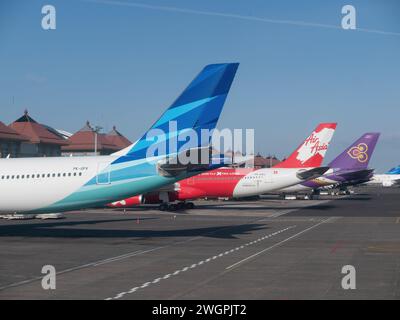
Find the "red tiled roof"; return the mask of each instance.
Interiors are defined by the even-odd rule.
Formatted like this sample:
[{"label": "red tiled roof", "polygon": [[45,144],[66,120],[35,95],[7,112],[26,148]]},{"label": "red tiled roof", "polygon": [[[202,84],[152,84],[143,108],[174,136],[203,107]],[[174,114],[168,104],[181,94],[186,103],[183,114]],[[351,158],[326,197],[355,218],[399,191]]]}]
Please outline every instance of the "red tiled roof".
[{"label": "red tiled roof", "polygon": [[115,126],[114,126],[112,130],[107,134],[107,138],[110,142],[118,147],[118,148],[123,149],[132,144],[132,142],[130,141],[125,137],[118,131],[117,130]]},{"label": "red tiled roof", "polygon": [[265,158],[263,157],[259,154],[257,154],[254,158],[254,166],[273,166],[280,162],[276,157],[271,157],[269,156]]},{"label": "red tiled roof", "polygon": [[26,136],[31,143],[37,144],[42,143],[60,145],[67,145],[68,143],[67,141],[56,135],[51,132],[43,126],[35,121],[29,116],[27,112],[25,112],[24,116],[23,116],[12,123],[8,126],[21,135]]},{"label": "red tiled roof", "polygon": [[[91,128],[89,123],[87,122],[85,126],[80,130],[73,135],[68,139],[69,145],[61,147],[63,151],[93,151],[95,147],[95,131]],[[117,151],[121,149],[117,146],[111,142],[105,134],[97,134],[97,151],[106,150]]]},{"label": "red tiled roof", "polygon": [[7,126],[2,122],[0,120],[0,139],[9,140],[23,141],[27,141],[29,140],[28,138],[24,136],[19,134],[19,133]]}]

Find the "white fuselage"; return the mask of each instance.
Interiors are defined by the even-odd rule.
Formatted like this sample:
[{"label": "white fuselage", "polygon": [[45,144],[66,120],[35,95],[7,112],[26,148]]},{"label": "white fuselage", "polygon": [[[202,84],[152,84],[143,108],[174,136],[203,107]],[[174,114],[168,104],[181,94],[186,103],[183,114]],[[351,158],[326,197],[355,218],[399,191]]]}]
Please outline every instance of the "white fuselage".
[{"label": "white fuselage", "polygon": [[[329,169],[325,174],[317,178],[311,180],[310,182],[312,182],[316,184],[316,186],[323,187],[332,186],[338,183],[337,182],[337,181],[327,178],[333,173],[333,169]],[[301,182],[295,185],[288,187],[280,189],[279,191],[283,193],[292,193],[305,192],[309,192],[313,190],[314,188],[301,183],[305,181],[301,181]]]},{"label": "white fuselage", "polygon": [[390,187],[396,185],[400,183],[400,174],[374,174],[370,181],[369,181],[365,184],[372,185],[381,185],[384,187]]},{"label": "white fuselage", "polygon": [[301,171],[312,169],[312,168],[301,169],[295,168],[264,168],[252,172],[243,177],[238,183],[235,188],[233,194],[234,197],[243,197],[259,195],[287,187],[292,186],[305,181],[298,178],[297,174]]},{"label": "white fuselage", "polygon": [[83,208],[100,205],[132,195],[139,194],[167,184],[174,183],[177,179],[162,177],[158,175],[155,163],[149,163],[144,159],[119,163],[113,163],[120,156],[95,156],[91,157],[69,157],[0,159],[0,213],[37,212],[57,212]]},{"label": "white fuselage", "polygon": [[110,157],[66,157],[64,158],[38,158],[0,159],[0,212],[16,212],[27,211],[48,206],[64,198],[78,189],[96,175],[99,162],[111,162]]}]

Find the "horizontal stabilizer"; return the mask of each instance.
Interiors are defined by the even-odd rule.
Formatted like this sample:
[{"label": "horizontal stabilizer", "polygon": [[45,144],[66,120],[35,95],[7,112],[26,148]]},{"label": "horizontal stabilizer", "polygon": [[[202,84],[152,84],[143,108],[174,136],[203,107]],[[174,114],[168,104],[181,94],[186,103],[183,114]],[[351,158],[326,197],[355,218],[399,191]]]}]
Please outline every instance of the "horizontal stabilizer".
[{"label": "horizontal stabilizer", "polygon": [[199,173],[205,171],[211,170],[232,164],[231,159],[224,156],[223,154],[219,155],[212,155],[212,151],[211,147],[201,147],[199,148],[194,148],[184,151],[180,153],[176,156],[170,156],[165,159],[158,162],[157,167],[158,173],[163,176],[172,177],[178,176],[183,173]]},{"label": "horizontal stabilizer", "polygon": [[302,180],[309,180],[317,178],[324,174],[325,172],[329,170],[329,167],[318,167],[316,168],[315,168],[308,170],[301,171],[297,173],[297,177]]},{"label": "horizontal stabilizer", "polygon": [[375,169],[365,169],[361,170],[350,170],[341,172],[336,172],[335,174],[347,180],[353,180],[364,179],[367,177],[371,176],[374,170]]}]

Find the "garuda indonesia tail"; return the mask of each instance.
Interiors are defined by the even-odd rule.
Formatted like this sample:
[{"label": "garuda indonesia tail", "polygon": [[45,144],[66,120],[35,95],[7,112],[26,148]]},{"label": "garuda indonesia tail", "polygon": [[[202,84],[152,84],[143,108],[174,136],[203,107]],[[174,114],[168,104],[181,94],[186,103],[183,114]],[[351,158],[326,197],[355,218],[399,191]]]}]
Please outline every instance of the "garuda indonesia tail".
[{"label": "garuda indonesia tail", "polygon": [[[228,64],[215,64],[206,66],[194,80],[189,85],[186,89],[166,111],[138,141],[127,151],[125,156],[117,160],[118,162],[144,158],[150,154],[154,156],[170,155],[179,152],[185,151],[186,149],[204,146],[208,146],[211,136],[201,141],[202,130],[208,130],[212,131],[216,126],[236,72],[238,67],[238,63],[232,63]],[[194,137],[196,135],[198,139],[193,139],[188,143],[186,137]],[[153,151],[153,155],[149,150]]]},{"label": "garuda indonesia tail", "polygon": [[[181,154],[185,155],[193,150],[207,148],[211,138],[211,133],[201,140],[202,130],[207,129],[211,131],[215,128],[238,67],[237,63],[207,65],[177,99],[136,143],[120,152],[110,156],[19,159],[8,159],[0,164],[4,177],[11,177],[0,181],[0,212],[55,212],[72,210],[102,205],[131,196],[151,191],[198,173],[197,166],[177,160]],[[202,171],[209,169],[207,165],[201,167]],[[24,177],[24,179],[12,179],[15,177]],[[24,202],[19,201],[24,194]]]}]

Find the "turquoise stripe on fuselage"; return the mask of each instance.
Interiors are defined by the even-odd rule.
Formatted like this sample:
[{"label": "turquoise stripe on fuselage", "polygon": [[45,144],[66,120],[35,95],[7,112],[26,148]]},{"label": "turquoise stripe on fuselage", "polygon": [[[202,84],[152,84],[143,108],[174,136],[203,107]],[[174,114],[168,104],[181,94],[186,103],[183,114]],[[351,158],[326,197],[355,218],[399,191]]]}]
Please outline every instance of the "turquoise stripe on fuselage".
[{"label": "turquoise stripe on fuselage", "polygon": [[181,177],[164,177],[154,173],[154,175],[121,181],[116,183],[111,182],[109,185],[96,185],[88,186],[87,188],[83,187],[77,191],[60,201],[48,207],[34,210],[40,212],[52,212],[81,209],[80,208],[101,206],[109,203],[115,200],[116,195],[120,198],[128,197],[139,194],[145,193],[159,188],[166,185],[172,184],[183,178]]}]

